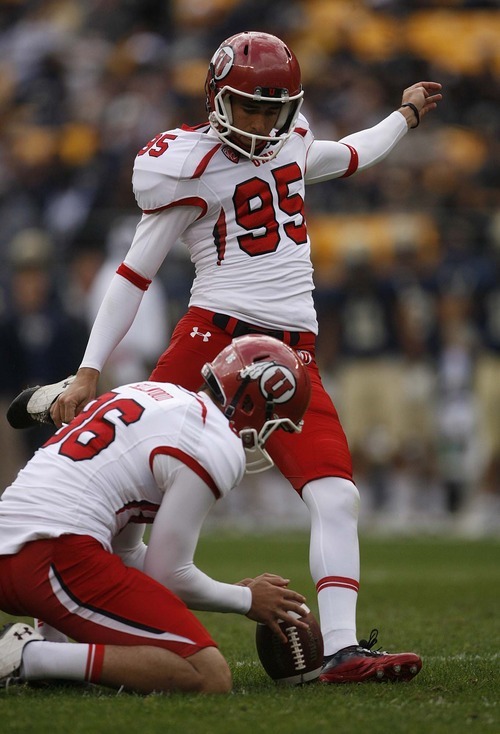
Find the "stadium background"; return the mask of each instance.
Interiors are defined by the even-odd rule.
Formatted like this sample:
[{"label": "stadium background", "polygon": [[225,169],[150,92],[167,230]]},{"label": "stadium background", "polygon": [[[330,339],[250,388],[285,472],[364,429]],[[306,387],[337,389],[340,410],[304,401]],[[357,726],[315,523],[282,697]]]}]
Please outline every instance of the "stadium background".
[{"label": "stadium background", "polygon": [[[423,78],[441,81],[445,100],[416,132],[410,132],[385,162],[355,178],[309,187],[306,208],[315,264],[320,334],[318,353],[325,380],[336,402],[353,451],[357,481],[363,494],[362,528],[406,532],[454,532],[473,536],[500,533],[500,13],[497,2],[354,0],[171,0],[3,0],[0,5],[0,474],[3,487],[43,438],[40,429],[16,434],[4,421],[5,407],[25,385],[56,381],[77,368],[103,286],[127,247],[139,216],[130,184],[134,155],[154,134],[182,123],[195,124],[205,119],[203,87],[208,60],[223,38],[244,29],[262,29],[288,40],[301,62],[305,92],[304,110],[318,138],[337,138],[376,123],[399,105],[402,89]],[[111,383],[145,377],[188,300],[193,268],[180,246],[169,255],[157,279],[143,323],[111,363],[103,379]],[[214,513],[212,521],[247,528],[306,524],[301,503],[273,473],[272,492],[262,476],[248,482]]]}]

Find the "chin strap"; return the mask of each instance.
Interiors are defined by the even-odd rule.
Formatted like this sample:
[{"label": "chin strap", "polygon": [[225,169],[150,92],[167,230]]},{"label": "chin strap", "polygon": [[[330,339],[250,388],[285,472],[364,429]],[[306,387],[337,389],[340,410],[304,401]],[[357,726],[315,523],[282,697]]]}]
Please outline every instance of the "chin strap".
[{"label": "chin strap", "polygon": [[274,407],[274,400],[271,395],[272,394],[268,393],[266,401],[266,403],[265,418],[266,422],[272,419],[273,415]]},{"label": "chin strap", "polygon": [[224,414],[229,420],[233,417],[238,403],[242,395],[242,394],[251,378],[247,376],[243,378],[243,379],[238,389],[235,393],[231,402],[224,410]]}]

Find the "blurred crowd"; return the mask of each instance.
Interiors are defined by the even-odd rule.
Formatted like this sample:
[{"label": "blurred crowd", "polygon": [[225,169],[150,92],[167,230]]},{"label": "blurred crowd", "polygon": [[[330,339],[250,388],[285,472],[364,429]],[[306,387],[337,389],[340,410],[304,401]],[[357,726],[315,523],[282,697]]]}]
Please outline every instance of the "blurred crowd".
[{"label": "blurred crowd", "polygon": [[[3,458],[0,480],[5,485],[45,436],[40,428],[17,434],[4,422],[5,407],[24,386],[60,380],[78,367],[90,327],[109,277],[126,251],[139,217],[130,182],[135,153],[157,133],[183,123],[194,125],[205,120],[203,85],[209,58],[222,40],[241,30],[265,30],[288,40],[301,62],[305,92],[304,112],[318,138],[336,139],[374,124],[399,105],[403,88],[423,78],[442,82],[444,101],[417,131],[410,132],[385,162],[355,178],[310,187],[306,203],[316,276],[316,299],[320,321],[318,357],[351,444],[367,522],[406,530],[456,526],[471,534],[500,533],[500,10],[497,1],[451,0],[85,0],[0,0],[0,448]],[[144,303],[141,319],[108,366],[102,385],[144,378],[169,338],[171,326],[186,307],[193,272],[186,252],[179,246],[169,255]],[[261,512],[272,514],[265,491],[254,493],[264,498]],[[292,511],[287,503],[280,513],[280,522]]]}]

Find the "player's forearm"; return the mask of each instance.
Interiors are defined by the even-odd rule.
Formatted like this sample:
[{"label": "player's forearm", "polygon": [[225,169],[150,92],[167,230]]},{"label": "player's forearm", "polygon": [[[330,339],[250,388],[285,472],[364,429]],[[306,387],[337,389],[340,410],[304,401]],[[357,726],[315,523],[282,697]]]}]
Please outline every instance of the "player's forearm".
[{"label": "player's forearm", "polygon": [[386,157],[408,130],[408,126],[403,114],[396,111],[373,127],[347,136],[338,142],[315,140],[309,148],[306,175],[306,184],[313,184],[335,178],[353,174],[372,166]]},{"label": "player's forearm", "polygon": [[402,112],[396,111],[373,127],[344,137],[339,142],[351,146],[356,150],[358,157],[358,171],[368,168],[374,165],[385,158],[407,132],[408,130],[408,124]]},{"label": "player's forearm", "polygon": [[252,601],[252,594],[249,588],[217,581],[200,570],[194,563],[194,556],[203,520],[214,501],[207,487],[206,497],[191,493],[192,488],[186,482],[182,489],[183,501],[177,501],[175,494],[179,495],[179,486],[169,490],[155,519],[144,561],[144,572],[165,586],[176,594],[192,609],[246,614],[250,609]]},{"label": "player's forearm", "polygon": [[200,476],[178,459],[161,454],[156,454],[153,465],[153,472],[158,485],[165,493],[152,527],[144,564],[144,572],[174,592],[192,609],[246,614],[252,605],[252,593],[250,588],[217,581],[201,571],[193,562],[203,522],[216,500],[210,488]]},{"label": "player's forearm", "polygon": [[120,275],[115,274],[105,295],[98,313],[95,319],[81,366],[95,369],[100,372],[113,351],[128,331],[134,320],[143,296],[144,291],[134,285]]},{"label": "player's forearm", "polygon": [[250,610],[252,602],[252,592],[248,587],[216,581],[202,572],[193,564],[189,564],[176,570],[165,578],[164,584],[184,601],[188,607],[195,610],[238,613],[245,614]]}]

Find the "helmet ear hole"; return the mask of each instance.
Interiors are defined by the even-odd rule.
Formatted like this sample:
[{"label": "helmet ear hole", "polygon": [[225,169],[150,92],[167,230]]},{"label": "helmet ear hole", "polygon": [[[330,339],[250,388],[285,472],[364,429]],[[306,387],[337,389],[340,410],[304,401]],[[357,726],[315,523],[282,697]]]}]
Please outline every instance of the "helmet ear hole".
[{"label": "helmet ear hole", "polygon": [[249,414],[251,413],[254,407],[254,403],[250,395],[246,394],[244,398],[241,405],[241,410],[246,413]]}]

